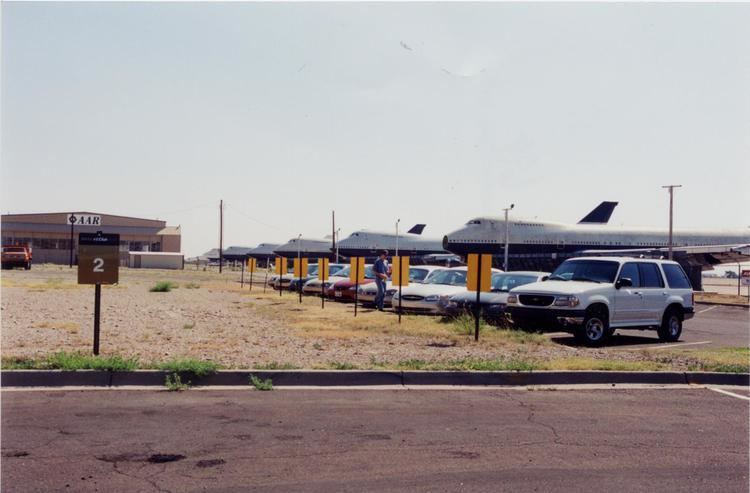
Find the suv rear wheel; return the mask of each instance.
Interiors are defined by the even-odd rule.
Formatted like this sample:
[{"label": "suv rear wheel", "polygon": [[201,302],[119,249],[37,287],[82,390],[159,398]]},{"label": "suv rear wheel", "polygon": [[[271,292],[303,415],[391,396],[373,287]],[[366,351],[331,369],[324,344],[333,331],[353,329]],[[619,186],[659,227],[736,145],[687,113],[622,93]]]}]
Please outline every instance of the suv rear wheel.
[{"label": "suv rear wheel", "polygon": [[611,336],[613,331],[609,329],[608,318],[606,310],[598,307],[594,307],[587,311],[583,325],[577,329],[575,335],[577,340],[589,346],[601,346]]},{"label": "suv rear wheel", "polygon": [[661,326],[658,328],[657,332],[660,340],[667,342],[674,342],[679,340],[682,330],[682,322],[683,318],[680,310],[676,308],[670,308],[664,314]]}]

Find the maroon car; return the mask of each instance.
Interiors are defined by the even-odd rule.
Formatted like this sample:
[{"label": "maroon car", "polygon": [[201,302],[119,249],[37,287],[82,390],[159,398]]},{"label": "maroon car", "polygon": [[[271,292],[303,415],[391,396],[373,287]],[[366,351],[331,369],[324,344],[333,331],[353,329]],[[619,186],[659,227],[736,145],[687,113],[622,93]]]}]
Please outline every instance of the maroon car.
[{"label": "maroon car", "polygon": [[[328,288],[326,295],[330,298],[336,301],[355,301],[355,290],[356,284],[349,279],[336,282]],[[371,283],[375,281],[375,275],[371,265],[365,265],[365,280],[359,283],[360,286]]]}]

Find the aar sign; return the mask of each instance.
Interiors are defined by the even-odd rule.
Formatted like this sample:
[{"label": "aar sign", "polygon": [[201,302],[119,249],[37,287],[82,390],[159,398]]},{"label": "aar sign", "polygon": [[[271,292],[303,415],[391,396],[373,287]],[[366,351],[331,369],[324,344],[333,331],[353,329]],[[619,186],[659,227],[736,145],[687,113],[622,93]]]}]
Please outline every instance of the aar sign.
[{"label": "aar sign", "polygon": [[85,214],[78,214],[72,213],[67,216],[67,224],[73,225],[92,226],[102,226],[101,216],[97,215]]}]

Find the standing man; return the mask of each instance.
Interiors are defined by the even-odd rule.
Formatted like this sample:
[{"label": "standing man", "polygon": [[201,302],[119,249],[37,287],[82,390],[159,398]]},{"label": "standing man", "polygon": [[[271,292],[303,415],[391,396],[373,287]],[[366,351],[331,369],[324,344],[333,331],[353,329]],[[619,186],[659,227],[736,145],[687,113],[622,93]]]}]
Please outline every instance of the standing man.
[{"label": "standing man", "polygon": [[375,305],[378,311],[383,311],[386,286],[386,282],[388,278],[388,265],[386,259],[388,252],[387,250],[380,250],[378,253],[378,258],[375,262],[373,268],[375,275],[375,280],[377,288],[377,294],[375,300]]}]

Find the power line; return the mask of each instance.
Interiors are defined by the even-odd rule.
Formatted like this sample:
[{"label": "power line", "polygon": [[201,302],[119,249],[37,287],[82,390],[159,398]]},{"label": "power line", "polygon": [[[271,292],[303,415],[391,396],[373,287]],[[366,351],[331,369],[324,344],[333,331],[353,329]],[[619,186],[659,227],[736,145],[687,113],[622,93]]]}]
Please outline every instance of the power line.
[{"label": "power line", "polygon": [[278,231],[282,231],[281,229],[273,225],[264,222],[249,215],[238,209],[225,204],[224,206],[225,210],[229,210],[238,214],[252,221],[267,227]]}]

